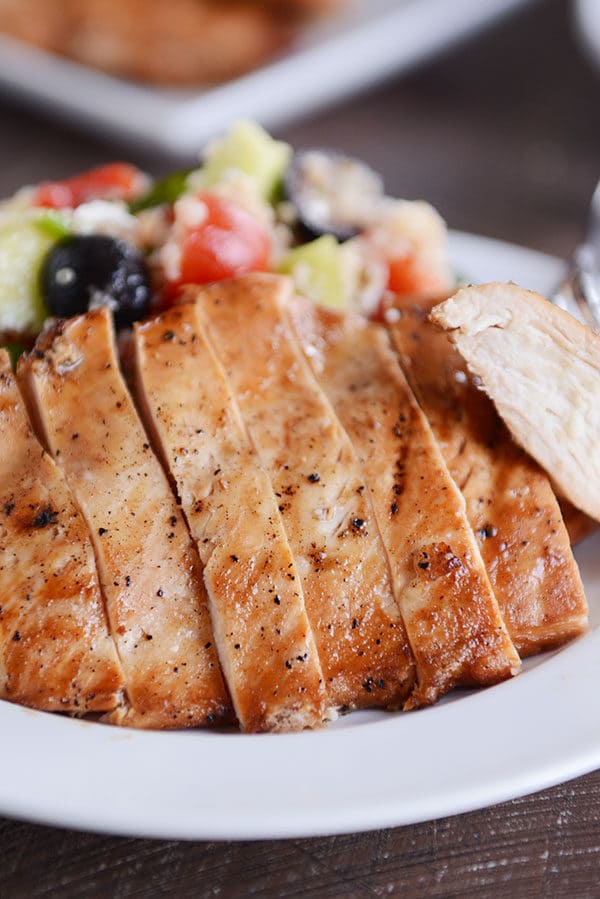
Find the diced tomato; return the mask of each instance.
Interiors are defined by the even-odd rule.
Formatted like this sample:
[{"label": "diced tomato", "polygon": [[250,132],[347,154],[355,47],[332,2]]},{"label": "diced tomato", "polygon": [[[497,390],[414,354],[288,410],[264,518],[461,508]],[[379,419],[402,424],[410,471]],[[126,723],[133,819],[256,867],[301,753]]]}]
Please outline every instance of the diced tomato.
[{"label": "diced tomato", "polygon": [[188,283],[203,284],[227,279],[249,272],[267,271],[269,267],[270,243],[268,235],[259,222],[243,208],[228,200],[213,194],[203,193],[197,197],[207,206],[207,216],[200,224],[188,230],[183,239],[181,250],[181,274],[178,282],[167,285],[166,296],[173,297],[181,286]]},{"label": "diced tomato", "polygon": [[387,310],[398,306],[397,296],[403,298],[432,296],[443,292],[444,287],[439,278],[424,271],[422,267],[418,265],[414,257],[410,255],[388,260],[388,275],[387,290],[375,310],[370,316],[372,320],[385,323]]},{"label": "diced tomato", "polygon": [[388,289],[395,293],[403,295],[414,294],[419,293],[422,287],[423,279],[423,273],[415,264],[415,260],[411,255],[389,261],[389,268]]},{"label": "diced tomato", "polygon": [[63,180],[42,182],[37,188],[32,201],[32,205],[41,207],[54,208],[76,207],[85,202],[98,199],[109,200],[132,200],[144,191],[146,180],[142,172],[134,166],[121,162],[115,162]]},{"label": "diced tomato", "polygon": [[404,296],[420,296],[418,297],[441,295],[448,289],[447,279],[441,272],[428,271],[418,262],[414,256],[406,256],[392,260],[388,263],[389,267],[388,289],[394,293]]}]

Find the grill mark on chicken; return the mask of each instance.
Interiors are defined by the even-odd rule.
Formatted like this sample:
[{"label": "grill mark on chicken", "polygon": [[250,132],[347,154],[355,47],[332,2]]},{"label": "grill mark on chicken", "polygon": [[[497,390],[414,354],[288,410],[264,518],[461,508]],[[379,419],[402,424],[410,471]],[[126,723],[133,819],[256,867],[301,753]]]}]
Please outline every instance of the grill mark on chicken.
[{"label": "grill mark on chicken", "polygon": [[0,696],[40,710],[80,713],[112,711],[123,703],[123,677],[108,628],[88,530],[59,469],[44,451],[34,435],[5,350],[0,350]]},{"label": "grill mark on chicken", "polygon": [[314,372],[351,439],[358,454],[372,499],[393,575],[394,588],[416,662],[418,683],[409,705],[431,703],[453,686],[484,684],[504,679],[517,671],[520,663],[505,628],[465,514],[463,500],[452,482],[429,427],[397,363],[384,330],[359,316],[342,316],[316,307],[304,300],[296,299],[290,308],[295,329]]},{"label": "grill mark on chicken", "polygon": [[181,306],[136,327],[134,342],[138,401],[164,461],[174,476],[188,522],[205,567],[204,572],[219,653],[239,720],[246,731],[293,730],[320,724],[327,715],[321,666],[304,605],[301,585],[270,483],[248,439],[224,373],[205,338],[195,305]]},{"label": "grill mark on chicken", "polygon": [[451,474],[464,496],[468,515],[509,633],[522,657],[559,645],[584,631],[587,620],[587,606],[580,577],[558,504],[547,476],[533,460],[514,443],[490,401],[477,387],[464,362],[445,334],[426,319],[434,302],[423,301],[403,304],[399,321],[389,327],[406,373],[432,428]]},{"label": "grill mark on chicken", "polygon": [[152,452],[118,368],[110,315],[104,308],[61,323],[40,337],[35,351],[19,363],[19,377],[27,389],[37,421],[52,454],[64,472],[90,527],[110,624],[125,675],[127,692],[132,707],[126,714],[112,715],[113,722],[143,727],[177,727],[202,725],[229,717],[228,700],[215,651],[198,556],[159,462]]},{"label": "grill mark on chicken", "polygon": [[232,282],[189,293],[196,298],[201,319],[229,378],[248,432],[270,477],[276,496],[282,497],[281,514],[301,578],[309,619],[313,628],[331,700],[345,710],[368,706],[401,706],[414,686],[414,663],[402,621],[392,591],[389,571],[369,496],[362,490],[363,476],[352,446],[305,360],[284,311],[292,290],[288,280],[268,275],[250,275]]}]

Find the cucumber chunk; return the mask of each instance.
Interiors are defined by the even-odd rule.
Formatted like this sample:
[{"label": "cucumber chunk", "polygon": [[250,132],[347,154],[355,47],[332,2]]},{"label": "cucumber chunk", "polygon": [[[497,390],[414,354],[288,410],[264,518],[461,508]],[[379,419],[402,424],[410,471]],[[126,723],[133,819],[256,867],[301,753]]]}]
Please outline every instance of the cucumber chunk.
[{"label": "cucumber chunk", "polygon": [[292,249],[282,261],[279,267],[279,272],[291,275],[299,293],[326,307],[339,310],[346,307],[346,285],[344,276],[343,259],[340,246],[333,236],[325,235],[315,240]]},{"label": "cucumber chunk", "polygon": [[233,126],[224,138],[214,143],[208,152],[205,163],[199,173],[200,185],[205,189],[216,187],[227,177],[227,173],[232,170],[240,172],[252,179],[260,196],[269,201],[275,200],[282,187],[284,173],[291,157],[291,149],[288,144],[274,140],[264,129],[252,122],[239,122]]},{"label": "cucumber chunk", "polygon": [[30,335],[38,333],[41,329],[48,313],[42,298],[39,282],[39,274],[42,262],[50,248],[55,242],[55,238],[51,235],[33,219],[18,219],[3,222],[0,226],[0,331]]}]

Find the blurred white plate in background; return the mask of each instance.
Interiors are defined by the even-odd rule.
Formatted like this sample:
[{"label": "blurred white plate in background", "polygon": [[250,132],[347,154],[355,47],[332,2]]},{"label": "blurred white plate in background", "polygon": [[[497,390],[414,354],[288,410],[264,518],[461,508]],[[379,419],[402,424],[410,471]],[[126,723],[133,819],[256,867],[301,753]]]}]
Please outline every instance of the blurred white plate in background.
[{"label": "blurred white plate in background", "polygon": [[0,86],[88,128],[144,143],[149,147],[180,155],[194,154],[206,138],[225,128],[234,118],[255,118],[267,126],[276,126],[358,90],[394,72],[403,71],[463,37],[478,30],[532,0],[353,0],[345,10],[308,29],[293,50],[282,58],[247,75],[214,88],[179,91],[148,87],[113,77],[0,36]]}]

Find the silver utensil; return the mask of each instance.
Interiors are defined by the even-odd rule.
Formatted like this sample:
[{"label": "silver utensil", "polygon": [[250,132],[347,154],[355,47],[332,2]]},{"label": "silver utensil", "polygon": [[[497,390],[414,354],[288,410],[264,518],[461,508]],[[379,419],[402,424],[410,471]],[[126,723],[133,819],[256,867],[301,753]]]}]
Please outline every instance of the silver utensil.
[{"label": "silver utensil", "polygon": [[594,191],[590,205],[588,223],[584,243],[579,246],[571,258],[566,276],[551,297],[552,302],[569,312],[585,324],[597,330],[600,329],[600,180]]}]

